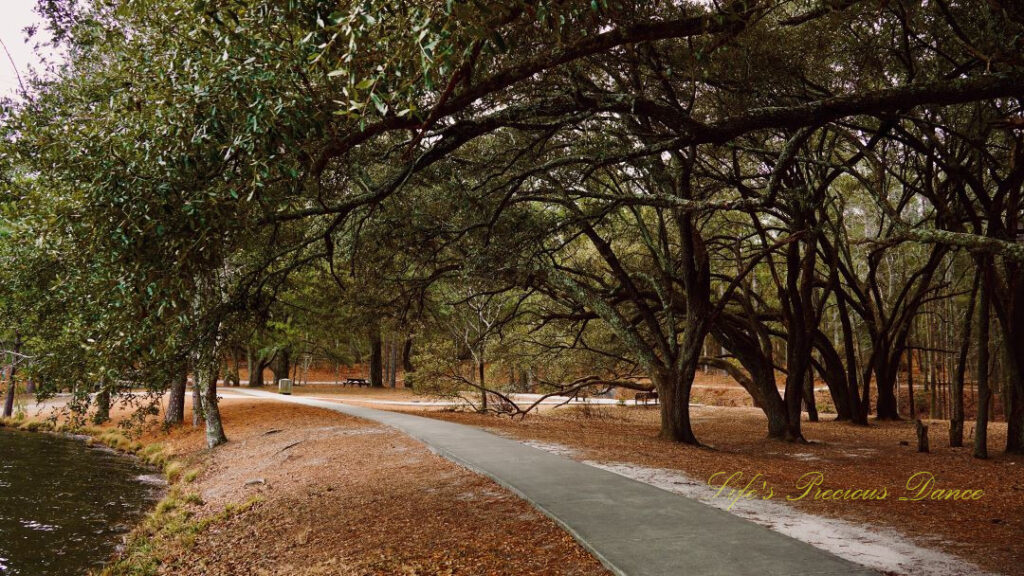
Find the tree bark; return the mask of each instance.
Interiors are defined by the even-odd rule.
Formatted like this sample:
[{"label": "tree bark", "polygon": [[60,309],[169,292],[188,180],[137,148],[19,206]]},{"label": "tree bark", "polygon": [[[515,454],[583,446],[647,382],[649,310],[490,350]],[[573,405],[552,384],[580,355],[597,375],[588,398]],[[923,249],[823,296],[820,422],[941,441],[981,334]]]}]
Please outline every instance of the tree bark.
[{"label": "tree bark", "polygon": [[382,359],[382,339],[379,325],[374,325],[370,334],[371,342],[370,367],[370,383],[372,387],[379,388],[383,388]]},{"label": "tree bark", "polygon": [[240,366],[241,362],[239,349],[233,345],[230,350],[230,357],[231,367],[227,372],[225,379],[225,383],[230,386],[235,387],[240,386]]},{"label": "tree bark", "polygon": [[971,341],[972,324],[974,323],[974,311],[980,278],[980,271],[976,271],[965,317],[962,333],[961,344],[954,375],[952,382],[952,412],[949,433],[950,447],[963,447],[964,413],[964,382]]},{"label": "tree bark", "polygon": [[15,397],[15,385],[13,375],[14,367],[13,363],[4,369],[4,375],[8,377],[5,378],[7,384],[5,394],[2,417],[7,418],[12,417]]},{"label": "tree bark", "polygon": [[111,397],[109,388],[105,383],[101,383],[98,391],[95,397],[96,409],[93,418],[93,423],[99,425],[108,422],[110,419]]},{"label": "tree bark", "polygon": [[805,382],[803,395],[806,410],[808,414],[808,418],[810,422],[819,422],[819,416],[816,404],[816,400],[814,388],[814,372],[809,366],[806,372]]},{"label": "tree bark", "polygon": [[408,335],[405,340],[402,352],[403,369],[405,380],[408,381],[408,374],[416,369],[415,368],[412,359],[413,335]]},{"label": "tree bark", "polygon": [[270,363],[270,361],[258,355],[253,363],[254,367],[254,372],[250,372],[249,377],[249,387],[262,387],[265,385],[264,372]]},{"label": "tree bark", "polygon": [[[693,445],[700,445],[692,429],[689,410],[692,387],[704,342],[709,330],[708,321],[711,310],[711,281],[709,256],[694,215],[677,212],[674,216],[679,231],[680,245],[680,273],[687,298],[683,338],[675,353],[679,356],[665,358],[663,366],[652,365],[652,378],[658,391],[661,416],[660,436],[665,439]],[[677,337],[673,331],[669,337],[675,341]]]},{"label": "tree bark", "polygon": [[908,412],[911,419],[916,419],[916,401],[914,389],[914,380],[913,373],[914,361],[913,363],[914,350],[913,346],[908,346],[907,351],[907,357],[906,361],[907,365],[907,380],[909,403],[909,410]]},{"label": "tree bark", "polygon": [[759,360],[734,353],[748,373],[745,373],[726,359],[714,358],[701,358],[701,364],[722,370],[739,383],[752,396],[755,406],[763,410],[768,422],[768,438],[784,438],[787,428],[786,409],[775,385],[773,369],[762,356]]},{"label": "tree bark", "polygon": [[915,423],[916,434],[918,442],[918,446],[917,451],[920,453],[928,453],[929,451],[928,426],[924,424],[919,418]]},{"label": "tree bark", "polygon": [[[7,379],[8,383],[4,401],[3,413],[2,416],[8,418],[12,417],[16,392],[17,357],[12,355],[10,364],[7,373]],[[21,340],[20,335],[16,335],[14,349],[15,354],[19,354],[21,350]]]},{"label": "tree bark", "polygon": [[193,416],[192,423],[193,427],[197,427],[204,418],[202,395],[200,391],[199,377],[198,370],[195,370],[193,375],[192,396],[192,402]]},{"label": "tree bark", "polygon": [[1006,383],[1006,405],[1007,435],[1006,452],[1013,454],[1024,454],[1024,272],[1020,272],[1019,277],[1015,279],[1017,286],[1011,289],[1014,294],[1007,307],[1006,314],[1009,318],[1003,324],[1003,330],[1007,378]]},{"label": "tree bark", "polygon": [[[817,234],[813,232],[815,221],[813,209],[804,202],[796,199],[797,204],[791,225],[794,230],[803,230],[807,233],[799,241],[791,242],[785,247],[786,274],[784,285],[778,286],[786,334],[786,364],[787,370],[784,396],[787,412],[788,425],[786,439],[795,442],[804,442],[801,427],[801,418],[807,384],[808,373],[811,369],[811,358],[814,335],[818,330],[818,318],[814,295],[815,272],[817,249]],[[815,401],[812,397],[806,398],[809,413],[816,409],[809,406]]]},{"label": "tree bark", "polygon": [[392,339],[389,345],[389,368],[388,383],[390,388],[396,388],[399,359],[399,349],[397,340]]},{"label": "tree bark", "polygon": [[681,371],[668,370],[656,372],[651,376],[659,395],[659,399],[661,422],[660,437],[664,439],[694,445],[699,445],[691,426],[689,407],[693,381],[697,366],[693,364]]},{"label": "tree bark", "polygon": [[904,346],[900,343],[892,343],[890,347],[884,347],[875,353],[875,376],[877,392],[877,398],[876,415],[879,420],[900,420],[895,393],[895,385],[899,367],[900,353],[890,353],[890,350],[899,349],[902,353]]},{"label": "tree bark", "polygon": [[291,366],[290,349],[286,347],[280,349],[275,356],[275,362],[272,363],[272,371],[274,376],[272,385],[277,386],[279,382],[282,378],[289,378]]},{"label": "tree bark", "polygon": [[977,381],[978,397],[975,434],[974,438],[973,457],[983,459],[988,458],[987,443],[987,429],[991,397],[991,390],[989,384],[989,348],[990,328],[989,324],[990,300],[990,276],[987,269],[988,265],[988,258],[984,258],[982,266],[982,277],[978,307],[978,368]]},{"label": "tree bark", "polygon": [[481,397],[481,406],[480,411],[485,413],[488,409],[488,398],[486,389],[485,374],[485,369],[486,365],[484,356],[485,348],[483,344],[480,345],[478,360],[478,382],[480,387]]},{"label": "tree bark", "polygon": [[[818,330],[815,334],[814,347],[818,352],[820,357],[820,362],[812,361],[812,365],[817,367],[828,389],[836,410],[836,421],[853,421],[853,415],[849,401],[848,378],[843,366],[841,358],[829,339],[822,331]],[[813,396],[813,385],[811,393]]]},{"label": "tree bark", "polygon": [[187,383],[187,371],[183,369],[170,386],[168,405],[165,414],[165,425],[170,426],[184,423],[184,406]]},{"label": "tree bark", "polygon": [[217,385],[219,362],[215,352],[211,358],[200,358],[200,362],[197,362],[197,368],[202,365],[202,369],[197,369],[197,382],[201,391],[203,410],[205,421],[205,435],[208,448],[213,448],[227,442],[220,415],[217,396]]},{"label": "tree bark", "polygon": [[250,346],[246,346],[247,382],[249,386],[253,386],[254,370],[254,365],[252,347]]},{"label": "tree bark", "polygon": [[[856,424],[867,426],[869,405],[862,402],[859,393],[857,356],[852,323],[847,305],[845,292],[841,291],[839,286],[834,289],[836,295],[838,312],[842,330],[847,378],[847,392],[852,421]],[[835,281],[838,286],[838,278]]]}]

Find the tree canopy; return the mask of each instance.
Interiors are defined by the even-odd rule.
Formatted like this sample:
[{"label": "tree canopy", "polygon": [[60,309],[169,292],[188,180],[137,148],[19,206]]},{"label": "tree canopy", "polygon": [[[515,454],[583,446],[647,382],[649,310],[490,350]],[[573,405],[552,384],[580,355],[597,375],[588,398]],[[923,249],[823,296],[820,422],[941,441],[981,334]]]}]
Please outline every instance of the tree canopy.
[{"label": "tree canopy", "polygon": [[[896,378],[912,348],[915,320],[936,301],[947,301],[986,330],[960,330],[962,346],[996,350],[1009,429],[1007,451],[1024,452],[1024,154],[1022,132],[1024,10],[1015,2],[841,0],[407,2],[402,0],[102,1],[48,0],[39,4],[68,57],[50,76],[34,80],[20,102],[4,102],[0,162],[5,339],[22,342],[48,389],[123,390],[142,385],[160,394],[188,362],[203,393],[210,445],[224,441],[215,410],[219,361],[235,344],[295,346],[284,325],[294,322],[324,350],[340,346],[332,323],[363,327],[378,356],[382,329],[463,361],[476,357],[486,405],[484,345],[507,342],[500,355],[513,369],[549,358],[549,389],[577,392],[586,386],[653,386],[661,396],[662,437],[697,444],[688,418],[692,384],[699,365],[732,373],[765,412],[771,436],[801,441],[800,412],[813,409],[813,375],[826,381],[840,419],[899,418]],[[463,343],[451,343],[453,326],[462,326]],[[991,343],[986,335],[990,317],[999,332]]]}]

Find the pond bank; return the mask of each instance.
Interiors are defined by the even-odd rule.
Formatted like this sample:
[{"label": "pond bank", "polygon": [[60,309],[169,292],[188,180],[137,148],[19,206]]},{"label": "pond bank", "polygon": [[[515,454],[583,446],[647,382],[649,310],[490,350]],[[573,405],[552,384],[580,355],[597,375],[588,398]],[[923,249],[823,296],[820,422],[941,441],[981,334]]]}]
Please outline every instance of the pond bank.
[{"label": "pond bank", "polygon": [[287,574],[291,575],[406,574],[525,574],[604,575],[608,572],[566,533],[527,504],[490,481],[446,461],[401,433],[360,420],[312,408],[225,397],[221,405],[229,443],[211,451],[203,447],[202,430],[187,425],[167,433],[154,428],[139,439],[145,445],[159,445],[170,461],[177,463],[177,482],[166,499],[131,537],[126,551],[103,572],[109,575],[141,574],[212,575]]}]

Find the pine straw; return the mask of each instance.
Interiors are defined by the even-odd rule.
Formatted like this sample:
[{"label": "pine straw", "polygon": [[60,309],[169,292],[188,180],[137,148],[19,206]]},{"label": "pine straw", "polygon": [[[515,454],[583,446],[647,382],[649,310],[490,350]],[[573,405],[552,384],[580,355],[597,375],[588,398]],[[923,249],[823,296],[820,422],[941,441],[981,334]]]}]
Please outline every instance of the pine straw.
[{"label": "pine straw", "polygon": [[201,496],[189,509],[196,520],[213,519],[189,542],[162,542],[162,574],[203,575],[512,574],[604,575],[605,569],[552,521],[492,482],[436,456],[420,444],[395,431],[324,410],[262,401],[224,398],[221,407],[230,442],[212,452],[204,450],[201,430],[187,426],[171,433],[150,431],[142,440],[160,442],[181,459],[202,470],[189,487]]}]

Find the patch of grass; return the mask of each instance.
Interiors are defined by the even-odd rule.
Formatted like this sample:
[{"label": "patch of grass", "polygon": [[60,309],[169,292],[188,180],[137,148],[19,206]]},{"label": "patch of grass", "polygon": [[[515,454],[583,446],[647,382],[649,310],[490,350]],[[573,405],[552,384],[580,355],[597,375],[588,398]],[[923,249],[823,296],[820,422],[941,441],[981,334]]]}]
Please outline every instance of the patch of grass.
[{"label": "patch of grass", "polygon": [[180,480],[182,475],[184,466],[178,461],[171,461],[164,464],[163,471],[169,483],[174,484]]},{"label": "patch of grass", "polygon": [[29,420],[21,423],[18,427],[19,430],[33,432],[50,432],[54,431],[54,426],[51,421],[43,420]]},{"label": "patch of grass", "polygon": [[221,513],[197,520],[189,506],[203,505],[202,499],[195,493],[183,493],[177,486],[161,501],[147,519],[130,535],[123,552],[115,562],[103,569],[100,576],[154,576],[159,573],[175,573],[175,569],[183,557],[182,553],[192,547],[197,539],[209,526],[226,520],[252,509],[260,500],[256,497],[240,505],[228,505]]},{"label": "patch of grass", "polygon": [[102,430],[99,434],[94,436],[97,441],[115,450],[128,453],[135,453],[141,446],[133,442],[117,430]]},{"label": "patch of grass", "polygon": [[184,496],[184,502],[190,505],[194,505],[201,506],[205,503],[201,497],[197,492],[190,492]]}]

